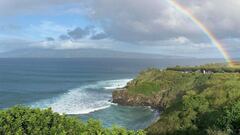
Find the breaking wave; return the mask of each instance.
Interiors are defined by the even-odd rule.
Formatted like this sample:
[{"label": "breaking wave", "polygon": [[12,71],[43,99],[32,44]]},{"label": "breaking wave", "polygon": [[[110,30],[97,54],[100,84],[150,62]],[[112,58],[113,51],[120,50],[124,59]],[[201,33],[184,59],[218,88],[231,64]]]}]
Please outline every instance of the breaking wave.
[{"label": "breaking wave", "polygon": [[111,94],[113,89],[125,87],[124,86],[132,79],[118,79],[120,80],[115,80],[99,81],[95,83],[81,86],[77,88],[72,89],[65,93],[59,96],[49,99],[39,101],[32,104],[29,106],[34,107],[47,108],[51,107],[54,112],[57,112],[61,114],[65,113],[66,114],[86,114],[92,112],[110,107],[112,103],[108,100],[111,100],[112,96]]}]

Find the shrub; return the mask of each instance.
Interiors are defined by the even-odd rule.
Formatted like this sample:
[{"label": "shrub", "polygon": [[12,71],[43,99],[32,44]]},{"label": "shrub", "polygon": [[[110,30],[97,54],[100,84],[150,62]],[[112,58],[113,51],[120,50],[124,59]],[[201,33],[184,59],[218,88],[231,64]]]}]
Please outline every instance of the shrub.
[{"label": "shrub", "polygon": [[52,112],[52,109],[39,110],[41,109],[32,109],[27,107],[17,106],[18,107],[13,107],[9,109],[0,111],[0,134],[3,135],[143,135],[146,133],[142,131],[129,131],[123,128],[115,127],[110,129],[102,127],[101,122],[91,119],[86,123],[85,123],[80,120],[76,118]]}]

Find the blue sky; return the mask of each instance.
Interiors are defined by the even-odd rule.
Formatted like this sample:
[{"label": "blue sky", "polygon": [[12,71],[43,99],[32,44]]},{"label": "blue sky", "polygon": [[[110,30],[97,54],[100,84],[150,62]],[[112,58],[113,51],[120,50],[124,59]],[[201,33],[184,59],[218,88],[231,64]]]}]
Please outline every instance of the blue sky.
[{"label": "blue sky", "polygon": [[[91,48],[98,49],[104,49],[131,52],[151,53],[165,55],[170,55],[209,58],[214,57],[221,58],[222,56],[210,41],[198,27],[187,17],[172,7],[167,1],[151,0],[153,1],[143,0],[118,0],[114,1],[110,0],[51,0],[47,1],[37,0],[1,0],[0,5],[0,52],[10,52],[15,50],[34,49],[60,49],[62,50]],[[235,0],[211,0],[213,1],[204,0],[200,1],[194,0],[190,2],[186,0],[177,0],[186,7],[214,33],[223,44],[226,49],[232,57],[238,57],[240,49],[240,33],[239,29],[240,19],[240,2]]]}]

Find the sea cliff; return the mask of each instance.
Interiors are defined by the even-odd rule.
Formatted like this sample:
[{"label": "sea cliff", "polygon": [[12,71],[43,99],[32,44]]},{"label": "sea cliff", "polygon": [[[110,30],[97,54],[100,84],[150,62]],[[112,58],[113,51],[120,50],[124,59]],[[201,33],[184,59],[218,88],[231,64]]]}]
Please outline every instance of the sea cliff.
[{"label": "sea cliff", "polygon": [[163,99],[163,95],[161,94],[156,94],[151,97],[143,95],[144,94],[129,94],[128,90],[126,89],[119,89],[115,91],[112,94],[113,99],[113,103],[117,103],[121,105],[132,106],[149,106],[155,109],[162,110],[164,107],[165,109],[165,103],[161,100]]},{"label": "sea cliff", "polygon": [[[113,102],[121,105],[140,106],[149,106],[161,110],[161,116],[158,121],[149,126],[146,130],[148,135],[184,135],[188,134],[195,135],[222,135],[239,134],[240,124],[240,81],[239,66],[235,67],[228,67],[227,65],[215,64],[213,65],[208,65],[193,67],[180,67],[163,69],[149,69],[141,72],[137,77],[127,84],[127,86],[122,89],[118,89],[112,93],[113,98]],[[195,69],[190,71],[189,69]]]}]

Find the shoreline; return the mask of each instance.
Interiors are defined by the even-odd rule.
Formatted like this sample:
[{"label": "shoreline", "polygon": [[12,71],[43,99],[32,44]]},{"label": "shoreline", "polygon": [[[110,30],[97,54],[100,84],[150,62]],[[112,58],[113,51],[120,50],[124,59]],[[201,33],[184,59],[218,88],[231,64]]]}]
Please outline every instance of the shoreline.
[{"label": "shoreline", "polygon": [[162,101],[162,95],[160,93],[153,96],[154,97],[149,96],[145,96],[141,94],[135,94],[137,95],[129,94],[129,93],[126,88],[120,88],[122,89],[117,89],[112,92],[112,103],[115,103],[124,106],[133,106],[150,107],[151,109],[158,110],[160,112],[164,111],[165,105]]},{"label": "shoreline", "polygon": [[[132,95],[128,93],[126,88],[124,87],[125,88],[121,88],[115,89],[112,93],[112,98],[111,102],[114,104],[116,104],[122,106],[139,107],[146,107],[152,110],[152,111],[156,111],[156,116],[152,122],[146,127],[145,126],[144,130],[148,128],[152,125],[156,123],[160,119],[161,115],[161,112],[162,114],[165,108],[163,103],[162,105],[161,102],[155,101],[150,99],[161,99],[163,98],[156,97],[154,98],[150,97],[146,97],[142,95]],[[147,101],[149,102],[144,102]]]}]

